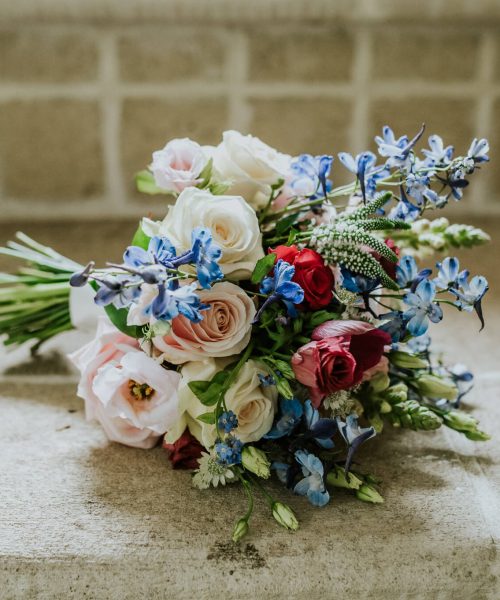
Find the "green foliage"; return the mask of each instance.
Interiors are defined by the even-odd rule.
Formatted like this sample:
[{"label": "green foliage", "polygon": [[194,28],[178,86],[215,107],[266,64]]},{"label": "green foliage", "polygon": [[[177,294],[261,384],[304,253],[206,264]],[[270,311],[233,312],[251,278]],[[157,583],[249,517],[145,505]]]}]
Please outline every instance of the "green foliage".
[{"label": "green foliage", "polygon": [[260,283],[264,277],[266,277],[273,268],[276,260],[276,254],[268,254],[257,261],[257,262],[251,277],[251,283],[256,284]]},{"label": "green foliage", "polygon": [[440,428],[443,422],[440,416],[435,413],[427,407],[414,400],[408,400],[392,406],[392,411],[387,416],[394,426],[399,426],[416,430],[434,430]]},{"label": "green foliage", "polygon": [[163,190],[156,185],[153,174],[148,170],[142,170],[136,174],[135,179],[136,187],[139,192],[151,195],[156,195],[161,194],[166,195],[170,194],[170,192]]},{"label": "green foliage", "polygon": [[140,247],[144,249],[148,248],[151,238],[145,234],[142,228],[141,222],[140,222],[132,240],[131,245]]},{"label": "green foliage", "polygon": [[223,385],[227,377],[227,373],[224,371],[220,371],[214,375],[214,377],[209,381],[198,380],[189,382],[188,386],[203,405],[208,406],[212,406],[217,403],[223,389]]}]

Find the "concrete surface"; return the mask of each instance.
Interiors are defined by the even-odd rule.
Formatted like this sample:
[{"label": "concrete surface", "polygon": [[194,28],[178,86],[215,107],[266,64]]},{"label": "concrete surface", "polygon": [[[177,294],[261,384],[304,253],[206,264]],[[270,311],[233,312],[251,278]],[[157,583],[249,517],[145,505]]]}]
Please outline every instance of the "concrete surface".
[{"label": "concrete surface", "polygon": [[[454,358],[467,362],[477,370],[478,382],[468,401],[493,439],[477,445],[450,431],[423,433],[390,431],[368,444],[360,456],[363,468],[382,477],[385,505],[366,505],[339,490],[328,507],[317,509],[275,484],[273,492],[295,509],[302,526],[296,534],[287,533],[274,523],[263,500],[258,502],[250,536],[237,547],[229,540],[233,523],[245,509],[245,499],[239,486],[204,493],[191,487],[189,474],[172,471],[163,450],[141,451],[109,443],[98,426],[85,422],[82,403],[75,395],[75,377],[55,351],[59,341],[46,348],[43,363],[33,363],[25,350],[1,364],[8,367],[0,382],[0,599],[125,599],[148,598],[327,599],[331,598],[495,600],[500,597],[500,433],[500,376],[496,338],[500,322],[499,305],[492,296],[486,304],[487,330],[479,335],[477,322],[472,316],[446,313],[450,328],[435,328],[437,342]],[[499,278],[494,250],[469,254],[494,284]],[[66,337],[61,343],[67,348],[76,341]]]}]

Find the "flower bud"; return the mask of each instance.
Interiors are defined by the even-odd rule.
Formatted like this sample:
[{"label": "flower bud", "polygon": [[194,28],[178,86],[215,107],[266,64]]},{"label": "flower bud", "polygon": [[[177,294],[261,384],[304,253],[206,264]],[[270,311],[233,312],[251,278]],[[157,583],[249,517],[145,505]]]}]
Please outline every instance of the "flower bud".
[{"label": "flower bud", "polygon": [[344,469],[335,469],[329,472],[327,476],[327,483],[335,487],[350,489],[359,489],[364,482],[352,473],[348,473],[346,477]]},{"label": "flower bud", "polygon": [[370,379],[369,384],[370,389],[375,393],[379,393],[385,390],[389,387],[390,381],[389,377],[386,373],[378,372]]},{"label": "flower bud", "polygon": [[270,463],[265,453],[261,450],[253,446],[244,446],[242,453],[242,466],[247,470],[262,478],[266,479],[270,477]]},{"label": "flower bud", "polygon": [[380,413],[385,414],[386,414],[392,411],[392,407],[390,403],[385,400],[383,400],[380,405],[379,407]]},{"label": "flower bud", "polygon": [[297,531],[299,524],[297,519],[290,507],[280,502],[277,501],[272,504],[272,513],[275,520],[283,527],[290,530]]},{"label": "flower bud", "polygon": [[249,529],[248,522],[245,518],[240,518],[242,519],[238,520],[234,527],[232,535],[232,539],[235,543],[241,540],[248,533]]},{"label": "flower bud", "polygon": [[384,395],[388,401],[394,403],[398,403],[406,401],[408,396],[408,387],[404,383],[400,382],[400,383],[394,385],[388,388],[388,389]]},{"label": "flower bud", "polygon": [[400,351],[392,351],[388,356],[391,363],[398,367],[408,369],[422,369],[427,367],[427,362],[415,355],[406,352]]},{"label": "flower bud", "polygon": [[423,395],[431,398],[452,400],[456,398],[458,391],[456,385],[451,380],[428,374],[423,374],[415,380],[419,390]]},{"label": "flower bud", "polygon": [[453,410],[442,415],[447,426],[457,431],[464,433],[468,439],[475,441],[485,441],[491,438],[490,436],[478,429],[478,421],[473,417],[464,412],[456,410]]},{"label": "flower bud", "polygon": [[383,503],[384,501],[383,497],[377,492],[375,488],[368,484],[363,484],[360,488],[356,490],[356,497],[360,500],[367,502],[374,503]]}]

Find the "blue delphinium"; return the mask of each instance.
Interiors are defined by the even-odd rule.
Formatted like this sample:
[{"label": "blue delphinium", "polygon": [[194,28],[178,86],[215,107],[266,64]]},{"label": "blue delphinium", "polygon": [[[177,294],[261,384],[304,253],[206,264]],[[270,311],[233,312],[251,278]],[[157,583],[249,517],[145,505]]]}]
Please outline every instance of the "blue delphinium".
[{"label": "blue delphinium", "polygon": [[173,290],[169,289],[165,284],[158,285],[158,296],[153,300],[152,307],[152,313],[157,320],[171,320],[181,314],[193,322],[200,322],[203,318],[200,311],[208,309],[209,306],[202,303],[200,298],[196,292],[197,287],[197,283],[192,283]]},{"label": "blue delphinium", "polygon": [[227,434],[238,427],[238,419],[236,414],[233,411],[229,410],[224,412],[219,416],[218,423],[218,428]]},{"label": "blue delphinium", "polygon": [[298,400],[294,398],[289,400],[283,399],[280,400],[280,409],[278,417],[270,431],[264,435],[264,439],[278,439],[290,434],[296,427],[299,424],[303,414],[303,410],[302,403]]},{"label": "blue delphinium", "polygon": [[346,168],[353,173],[354,173],[359,181],[362,195],[364,200],[366,201],[367,195],[367,191],[374,191],[376,187],[376,182],[372,182],[372,185],[367,185],[368,180],[375,175],[375,172],[382,171],[384,166],[379,167],[378,170],[375,166],[376,162],[376,155],[371,152],[367,151],[359,154],[355,157],[348,153],[344,152],[340,152],[338,155],[339,159]]},{"label": "blue delphinium", "polygon": [[197,276],[201,287],[205,289],[209,289],[212,283],[223,278],[223,274],[219,266],[218,262],[222,254],[221,248],[213,242],[212,235],[209,229],[198,227],[192,231],[192,249],[193,261],[196,266]]},{"label": "blue delphinium", "polygon": [[431,343],[431,337],[427,334],[414,338],[411,338],[408,342],[408,347],[410,351],[416,354],[421,354],[429,351]]},{"label": "blue delphinium", "polygon": [[469,283],[468,279],[469,271],[462,271],[458,279],[458,286],[449,290],[457,298],[454,304],[461,310],[469,312],[475,310],[481,323],[481,331],[484,327],[484,319],[482,309],[482,299],[489,288],[488,282],[484,276],[473,276]]},{"label": "blue delphinium", "polygon": [[445,290],[449,288],[458,286],[459,270],[460,265],[457,257],[447,257],[441,262],[435,263],[438,270],[438,275],[432,280],[438,289]]},{"label": "blue delphinium", "polygon": [[358,418],[356,414],[351,414],[347,416],[345,423],[337,416],[337,422],[339,431],[348,446],[348,452],[345,464],[345,470],[348,471],[351,465],[354,455],[356,451],[362,443],[374,437],[376,434],[374,427],[361,428],[358,423]]},{"label": "blue delphinium", "polygon": [[417,286],[415,291],[407,293],[402,300],[410,307],[403,314],[403,318],[408,320],[407,327],[408,331],[416,337],[422,335],[427,331],[429,324],[429,320],[435,323],[440,322],[443,316],[441,307],[437,304],[433,302],[436,292],[435,284],[431,281],[424,279]]},{"label": "blue delphinium", "polygon": [[416,206],[409,201],[402,187],[401,188],[401,198],[399,202],[392,208],[388,215],[389,219],[399,220],[404,221],[410,223],[416,220],[420,215],[422,211],[421,207]]},{"label": "blue delphinium", "polygon": [[411,152],[413,148],[422,135],[424,130],[424,125],[421,129],[410,141],[406,135],[396,139],[391,127],[383,126],[383,137],[376,136],[375,140],[378,146],[378,151],[380,155],[387,158],[386,165],[389,169],[394,167],[406,169],[410,168],[412,160],[412,156]]},{"label": "blue delphinium", "polygon": [[140,293],[140,285],[143,281],[140,277],[132,275],[124,275],[106,275],[101,278],[95,280],[101,284],[94,298],[95,303],[99,306],[106,306],[112,304],[118,309],[127,307],[139,297]]},{"label": "blue delphinium", "polygon": [[379,315],[379,319],[386,321],[377,328],[389,334],[391,337],[393,344],[396,344],[402,340],[407,334],[407,326],[408,320],[404,318],[402,311],[389,311],[391,312]]},{"label": "blue delphinium", "polygon": [[227,436],[224,441],[220,441],[216,442],[215,447],[216,459],[219,464],[230,466],[241,463],[241,454],[243,447],[242,441],[233,436]]},{"label": "blue delphinium", "polygon": [[320,507],[326,505],[329,501],[330,497],[329,493],[326,489],[324,479],[324,468],[322,462],[313,454],[300,449],[295,452],[295,458],[301,467],[304,478],[297,483],[294,488],[294,492],[299,495],[307,496],[308,500],[312,505]]},{"label": "blue delphinium", "polygon": [[472,159],[476,163],[481,163],[489,161],[489,157],[487,153],[489,152],[489,144],[487,139],[483,138],[480,139],[474,138],[467,153],[467,158]]},{"label": "blue delphinium", "polygon": [[272,276],[266,277],[262,280],[260,287],[260,292],[268,296],[255,317],[254,322],[258,322],[263,311],[273,303],[281,300],[285,305],[290,316],[294,317],[298,314],[294,305],[302,303],[304,296],[304,292],[300,285],[292,281],[296,268],[280,258],[275,265]]},{"label": "blue delphinium", "polygon": [[432,269],[423,269],[419,271],[414,257],[408,255],[401,258],[396,267],[396,281],[401,288],[412,287],[416,287],[422,280],[426,278],[432,273]]},{"label": "blue delphinium", "polygon": [[343,267],[341,268],[342,280],[342,287],[353,293],[360,294],[368,294],[375,290],[380,284],[380,280],[376,278],[369,278],[362,275],[356,274]]},{"label": "blue delphinium", "polygon": [[439,198],[438,194],[430,188],[430,178],[428,174],[424,173],[408,173],[405,182],[406,188],[406,192],[420,205],[424,203],[427,200],[433,203],[437,202]]},{"label": "blue delphinium", "polygon": [[316,443],[325,449],[331,449],[335,446],[332,438],[337,429],[337,422],[333,419],[325,418],[321,418],[318,410],[314,408],[310,400],[306,400],[304,404],[304,419],[308,432],[308,436],[312,437]]},{"label": "blue delphinium", "polygon": [[449,164],[452,159],[454,149],[451,145],[445,147],[442,138],[438,135],[432,135],[428,138],[429,148],[431,149],[423,149],[422,152],[427,158],[427,163],[434,166],[443,166]]},{"label": "blue delphinium", "polygon": [[325,155],[313,156],[309,154],[303,154],[291,161],[291,168],[293,175],[291,183],[291,187],[297,195],[313,198],[320,195],[326,197],[327,193],[332,189],[332,184],[328,177],[330,173],[333,160],[333,156]]}]

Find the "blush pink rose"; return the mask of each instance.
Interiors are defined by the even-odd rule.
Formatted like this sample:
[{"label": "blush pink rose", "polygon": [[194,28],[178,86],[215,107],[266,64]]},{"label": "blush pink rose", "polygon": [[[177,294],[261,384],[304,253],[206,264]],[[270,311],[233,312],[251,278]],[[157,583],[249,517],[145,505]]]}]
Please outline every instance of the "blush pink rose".
[{"label": "blush pink rose", "polygon": [[181,377],[178,373],[164,369],[160,364],[140,350],[136,340],[123,335],[110,324],[100,322],[96,340],[69,356],[81,373],[78,395],[84,399],[87,418],[99,421],[109,439],[130,446],[142,448],[152,448],[166,431],[175,424],[179,417],[178,408],[177,389]]},{"label": "blush pink rose", "polygon": [[173,139],[161,150],[154,152],[152,156],[153,160],[150,168],[152,172],[157,186],[163,190],[176,194],[178,194],[187,187],[198,185],[201,181],[200,175],[207,163],[208,159],[200,145],[193,141],[187,138],[181,139]]},{"label": "blush pink rose", "polygon": [[391,340],[389,335],[367,323],[359,321],[329,321],[317,327],[313,332],[311,342],[299,348],[292,358],[292,366],[296,377],[298,381],[309,388],[312,403],[317,408],[320,404],[324,397],[337,391],[348,389],[358,384],[362,381],[364,373],[379,363],[382,357],[385,345],[390,344]]},{"label": "blush pink rose", "polygon": [[173,319],[169,333],[162,337],[158,336],[153,338],[153,343],[156,349],[162,354],[162,358],[173,364],[182,364],[187,362],[204,360],[208,357],[219,358],[231,356],[240,353],[248,344],[251,334],[252,323],[256,312],[255,305],[245,291],[235,284],[228,282],[215,283],[210,290],[200,290],[199,295],[202,303],[211,306],[202,312],[203,318],[199,323],[195,323],[181,315]]}]

